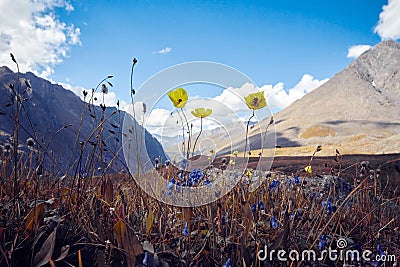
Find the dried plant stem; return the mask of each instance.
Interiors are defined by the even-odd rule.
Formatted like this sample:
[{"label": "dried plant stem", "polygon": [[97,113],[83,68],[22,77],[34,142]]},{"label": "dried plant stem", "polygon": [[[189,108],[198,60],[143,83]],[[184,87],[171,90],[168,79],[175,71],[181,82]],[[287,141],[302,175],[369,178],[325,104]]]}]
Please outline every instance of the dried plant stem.
[{"label": "dried plant stem", "polygon": [[[245,165],[246,161],[247,147],[249,142],[248,138],[249,126],[251,119],[255,116],[255,112],[256,111],[252,110],[252,114],[249,118],[247,122],[246,128],[245,139],[245,143],[243,157],[243,173],[241,179],[242,179],[246,172],[246,167]],[[250,144],[249,146],[249,152],[248,150],[249,154],[251,150]]]}]

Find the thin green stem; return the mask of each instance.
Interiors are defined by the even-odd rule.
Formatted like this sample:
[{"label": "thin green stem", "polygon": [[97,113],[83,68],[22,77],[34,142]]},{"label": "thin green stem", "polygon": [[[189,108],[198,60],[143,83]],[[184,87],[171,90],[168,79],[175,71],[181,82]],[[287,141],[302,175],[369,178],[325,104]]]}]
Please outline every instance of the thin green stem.
[{"label": "thin green stem", "polygon": [[183,120],[179,112],[177,112],[178,115],[180,119],[182,127],[182,138],[183,138],[182,142],[183,140],[182,145],[182,150],[184,156],[185,154],[185,145],[186,147],[185,142],[185,127],[183,123]]},{"label": "thin green stem", "polygon": [[190,148],[191,142],[191,129],[190,129],[188,121],[186,116],[183,110],[183,108],[181,108],[181,111],[185,119],[188,129],[188,142],[187,146],[186,159],[189,159]]},{"label": "thin green stem", "polygon": [[192,152],[192,157],[194,156],[195,148],[198,140],[202,132],[202,124],[203,126],[202,122],[203,118],[201,116],[200,118],[200,131],[195,141]]}]

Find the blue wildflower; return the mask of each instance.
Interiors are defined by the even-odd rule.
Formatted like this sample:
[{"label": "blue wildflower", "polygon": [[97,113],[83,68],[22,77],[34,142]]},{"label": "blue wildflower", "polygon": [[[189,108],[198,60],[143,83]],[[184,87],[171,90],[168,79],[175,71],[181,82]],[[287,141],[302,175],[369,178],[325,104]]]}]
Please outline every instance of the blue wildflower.
[{"label": "blue wildflower", "polygon": [[294,178],[289,180],[289,184],[293,184],[293,183],[297,185],[301,184],[300,183],[300,181],[299,176],[295,175],[297,176],[294,176]]},{"label": "blue wildflower", "polygon": [[146,266],[147,266],[148,262],[148,253],[146,250],[143,261],[142,262],[143,265]]},{"label": "blue wildflower", "polygon": [[82,177],[82,178],[86,178],[87,176],[87,172],[84,172],[86,171],[82,168],[81,167],[80,173]]},{"label": "blue wildflower", "polygon": [[[360,256],[362,252],[361,246],[357,243],[352,246],[353,250],[349,250],[348,252],[351,260],[354,261],[358,261],[360,260]],[[357,250],[358,254],[356,252]]]},{"label": "blue wildflower", "polygon": [[172,195],[172,191],[169,190],[164,193],[168,196],[171,196]]},{"label": "blue wildflower", "polygon": [[296,212],[292,212],[290,216],[291,221],[292,220],[296,217],[298,218],[296,219],[301,219],[302,217],[300,212],[298,211],[294,211]]},{"label": "blue wildflower", "polygon": [[225,225],[226,221],[226,219],[225,215],[222,215],[221,224],[224,225]]},{"label": "blue wildflower", "polygon": [[201,170],[202,169],[194,169],[189,175],[190,182],[189,183],[190,185],[188,186],[197,186],[202,178],[204,177],[204,175]]},{"label": "blue wildflower", "polygon": [[275,188],[279,187],[280,183],[279,181],[275,180],[273,180],[270,185],[270,189],[272,192]]},{"label": "blue wildflower", "polygon": [[201,169],[198,169],[197,172],[197,177],[198,179],[202,179],[204,176],[203,171],[202,173]]},{"label": "blue wildflower", "polygon": [[254,213],[256,213],[257,209],[257,205],[256,204],[252,204],[251,207],[251,211]]},{"label": "blue wildflower", "polygon": [[328,214],[332,214],[331,213],[336,211],[336,206],[333,206],[329,198],[327,201],[323,201],[322,204],[323,207],[325,207]]},{"label": "blue wildflower", "polygon": [[194,179],[201,179],[205,176],[204,175],[201,170],[202,169],[195,169],[191,172],[190,176]]},{"label": "blue wildflower", "polygon": [[230,260],[230,258],[228,258],[228,259],[224,265],[222,266],[225,267],[231,267]]},{"label": "blue wildflower", "polygon": [[279,223],[273,215],[270,220],[271,225],[273,229],[277,229],[279,227]]},{"label": "blue wildflower", "polygon": [[377,246],[377,250],[380,257],[382,258],[382,256],[386,256],[386,254],[383,250],[381,244],[378,244]]},{"label": "blue wildflower", "polygon": [[204,186],[208,186],[211,187],[212,183],[211,185],[211,180],[210,182],[207,178],[203,183]]},{"label": "blue wildflower", "polygon": [[265,210],[265,207],[263,201],[259,201],[259,202],[258,206],[260,210]]},{"label": "blue wildflower", "polygon": [[167,188],[168,190],[172,190],[176,182],[174,178],[172,178],[169,182],[167,186]]},{"label": "blue wildflower", "polygon": [[182,235],[186,236],[190,235],[189,234],[188,222],[186,220],[185,225],[185,226],[182,231]]},{"label": "blue wildflower", "polygon": [[321,250],[325,249],[328,244],[328,241],[326,235],[321,235],[319,239],[319,243],[318,246],[320,250]]},{"label": "blue wildflower", "polygon": [[193,180],[190,176],[186,181],[186,186],[191,187],[193,186]]},{"label": "blue wildflower", "polygon": [[313,192],[310,197],[311,197],[312,200],[315,196],[316,198],[317,192]]},{"label": "blue wildflower", "polygon": [[356,244],[353,245],[353,248],[360,252],[362,251],[362,249],[360,245],[356,243]]}]

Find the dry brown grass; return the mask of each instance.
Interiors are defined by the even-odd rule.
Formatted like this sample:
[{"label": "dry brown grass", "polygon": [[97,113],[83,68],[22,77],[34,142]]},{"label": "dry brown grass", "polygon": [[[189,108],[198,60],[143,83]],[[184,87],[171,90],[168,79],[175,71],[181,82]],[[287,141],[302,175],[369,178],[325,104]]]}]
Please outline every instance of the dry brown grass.
[{"label": "dry brown grass", "polygon": [[[198,208],[181,208],[167,205],[152,198],[142,191],[130,175],[107,175],[82,180],[65,177],[62,181],[46,172],[41,176],[32,176],[28,181],[20,179],[20,188],[24,188],[19,196],[18,209],[12,209],[12,186],[6,182],[13,177],[2,177],[2,183],[0,227],[1,231],[0,248],[4,253],[0,255],[0,266],[29,266],[30,262],[41,260],[41,251],[47,251],[55,266],[78,266],[80,260],[83,266],[141,266],[146,252],[150,260],[155,260],[160,264],[168,263],[173,266],[221,266],[229,257],[235,266],[245,261],[254,266],[261,264],[256,258],[257,250],[264,246],[298,249],[317,248],[319,236],[327,235],[333,243],[340,236],[375,252],[378,243],[391,254],[398,249],[398,222],[400,211],[398,189],[391,187],[386,177],[382,177],[374,170],[362,169],[361,163],[355,163],[355,181],[350,183],[355,189],[346,189],[339,183],[321,187],[322,179],[311,182],[303,177],[300,184],[289,184],[292,177],[277,173],[265,179],[260,188],[252,193],[248,191],[246,183],[240,183],[228,194],[216,202]],[[329,197],[338,210],[329,214],[321,204]],[[285,219],[286,212],[301,212],[301,217],[290,220]],[[253,213],[250,206],[262,200],[266,209],[257,208]],[[189,222],[189,237],[181,235],[185,222]],[[270,220],[273,215],[280,224],[276,229],[271,226]],[[7,173],[8,161],[3,158],[2,172]],[[282,182],[278,188],[270,189],[273,180]],[[269,266],[279,266],[277,261]],[[54,246],[51,254],[49,244]],[[282,240],[284,233],[289,234]],[[21,171],[21,177],[27,174]],[[314,191],[319,193],[313,197]],[[35,208],[34,200],[38,201]]]},{"label": "dry brown grass", "polygon": [[335,136],[336,134],[336,132],[332,127],[324,125],[314,125],[304,130],[300,135],[301,138],[308,139],[314,137],[320,137]]}]

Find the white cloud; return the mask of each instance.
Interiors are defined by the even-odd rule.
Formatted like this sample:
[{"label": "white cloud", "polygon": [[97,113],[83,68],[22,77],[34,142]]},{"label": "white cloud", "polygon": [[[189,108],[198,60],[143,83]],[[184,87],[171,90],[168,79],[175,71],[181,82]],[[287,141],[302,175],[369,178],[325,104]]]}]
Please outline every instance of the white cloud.
[{"label": "white cloud", "polygon": [[153,54],[167,54],[171,52],[172,50],[172,48],[168,47],[161,49],[158,51],[153,51]]},{"label": "white cloud", "polygon": [[160,127],[164,126],[166,120],[167,120],[170,115],[170,111],[165,109],[157,108],[156,108],[151,111],[151,115],[147,118],[147,125],[148,125],[152,127]]},{"label": "white cloud", "polygon": [[383,9],[379,16],[379,20],[375,28],[374,27],[374,32],[378,34],[383,40],[390,39],[400,39],[400,0],[388,0],[388,4],[383,6]]},{"label": "white cloud", "polygon": [[301,98],[308,93],[325,83],[328,79],[319,80],[308,74],[304,74],[300,81],[292,88],[288,90],[284,90],[284,83],[280,82],[275,85],[264,85],[260,88],[256,87],[252,84],[246,83],[242,87],[234,89],[225,89],[222,94],[214,98],[214,99],[223,103],[229,107],[236,112],[240,112],[248,109],[244,101],[233,92],[240,92],[240,95],[243,96],[259,91],[264,91],[264,94],[267,99],[268,104],[271,109],[282,109],[288,106],[295,101]]},{"label": "white cloud", "polygon": [[[108,107],[117,107],[118,98],[117,97],[116,93],[112,91],[111,92],[109,87],[109,90],[107,94],[104,94],[100,92],[95,92],[93,97],[95,105],[99,105],[103,103],[103,97],[104,95],[104,104]],[[91,98],[91,94],[92,90],[90,88],[89,90],[81,86],[72,86],[71,84],[63,83],[57,83],[62,86],[66,89],[71,91],[81,98],[82,100],[86,100],[86,103]],[[121,110],[126,110],[129,104],[124,101],[119,100],[119,106]],[[84,90],[88,92],[88,94],[86,98],[84,98],[83,92]]]},{"label": "white cloud", "polygon": [[26,0],[0,0],[0,65],[6,65],[13,69],[15,68],[10,58],[10,52],[13,53],[18,62],[22,72],[31,71],[44,78],[50,79],[54,71],[54,66],[61,63],[70,50],[71,46],[80,44],[80,29],[73,25],[69,25],[59,20],[55,13],[56,8],[64,8],[69,12],[73,11],[73,7],[68,1],[58,0],[38,0],[34,1]]},{"label": "white cloud", "polygon": [[360,56],[363,53],[368,50],[372,48],[372,46],[368,45],[353,45],[355,46],[351,46],[348,50],[347,58],[356,58]]}]

